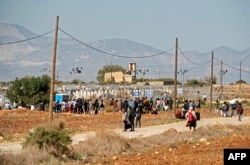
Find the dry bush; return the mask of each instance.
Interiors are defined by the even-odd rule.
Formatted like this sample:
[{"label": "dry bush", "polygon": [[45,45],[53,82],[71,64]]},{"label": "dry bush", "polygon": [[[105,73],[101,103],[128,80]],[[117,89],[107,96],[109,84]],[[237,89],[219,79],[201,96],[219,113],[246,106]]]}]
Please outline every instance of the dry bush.
[{"label": "dry bush", "polygon": [[[161,134],[150,136],[151,137],[141,138],[127,139],[109,130],[96,130],[96,136],[92,137],[85,141],[81,142],[76,145],[71,146],[71,150],[79,154],[74,156],[76,156],[78,160],[72,160],[64,161],[64,163],[75,164],[87,163],[98,164],[98,163],[105,164],[111,164],[112,158],[116,155],[127,155],[143,153],[148,152],[156,147],[161,146],[166,146],[166,148],[178,148],[180,143],[185,143],[192,144],[199,143],[201,138],[207,138],[205,139],[213,138],[235,134],[245,132],[247,131],[250,132],[250,125],[242,126],[219,125],[215,126],[200,127],[194,132],[178,132],[174,130],[170,131],[168,130]],[[49,154],[43,150],[39,150],[33,146],[31,146],[21,152],[21,153],[13,155],[14,154],[5,154],[0,156],[0,164],[42,164],[60,164],[64,160],[59,160]]]},{"label": "dry bush", "polygon": [[112,131],[106,130],[97,130],[95,136],[90,138],[85,141],[81,142],[77,145],[73,145],[71,149],[74,153],[79,153],[78,158],[78,163],[80,160],[84,163],[93,163],[100,162],[103,164],[110,164],[109,160],[112,155],[116,155],[125,152],[131,148],[131,146],[128,139],[126,139],[116,134]]},{"label": "dry bush", "polygon": [[126,139],[116,134],[112,131],[108,130],[98,130],[96,133],[96,135],[81,143],[73,146],[73,150],[74,148],[75,152],[80,153],[84,155],[90,156],[97,155],[109,155],[118,154],[124,151],[125,151],[131,147]]},{"label": "dry bush", "polygon": [[24,148],[27,147],[35,145],[36,146],[40,149],[44,151],[44,150],[53,155],[59,158],[63,158],[64,155],[68,157],[69,158],[74,158],[74,154],[68,149],[68,145],[71,144],[72,141],[69,135],[68,131],[64,130],[64,122],[60,122],[55,125],[51,124],[46,127],[38,127],[33,131],[29,133],[25,140],[22,144]]},{"label": "dry bush", "polygon": [[171,148],[177,148],[178,144],[183,143],[194,143],[198,142],[202,138],[206,138],[220,136],[224,136],[229,134],[229,129],[220,128],[212,127],[202,127],[198,129],[194,133],[188,132],[167,131],[161,134],[155,135],[148,137],[144,138],[140,138],[126,139],[115,133],[111,131],[105,130],[100,130],[96,132],[96,136],[90,138],[86,141],[79,143],[81,144],[74,145],[72,151],[73,149],[75,153],[79,153],[83,159],[84,163],[90,163],[90,162],[94,163],[98,162],[105,163],[111,163],[107,161],[114,155],[124,154],[128,155],[136,153],[142,153],[146,152],[151,149],[158,146],[167,145]]},{"label": "dry bush", "polygon": [[41,150],[34,146],[31,146],[23,150],[19,153],[15,154],[4,154],[0,155],[0,164],[7,165],[28,165],[45,164],[49,164],[58,165],[62,163],[57,159],[50,155],[48,152]]}]

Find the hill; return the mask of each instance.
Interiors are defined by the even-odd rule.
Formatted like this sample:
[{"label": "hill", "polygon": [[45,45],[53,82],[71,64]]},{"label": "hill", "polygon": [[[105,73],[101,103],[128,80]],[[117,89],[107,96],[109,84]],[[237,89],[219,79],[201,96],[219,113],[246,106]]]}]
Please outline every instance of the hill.
[{"label": "hill", "polygon": [[[87,82],[92,81],[96,81],[97,73],[104,65],[119,65],[128,68],[128,62],[136,62],[139,69],[147,69],[150,71],[144,75],[144,78],[172,78],[174,75],[174,60],[175,53],[174,46],[175,44],[167,46],[166,50],[160,50],[148,45],[143,44],[120,38],[101,40],[89,43],[85,43],[84,41],[76,40],[78,38],[59,38],[63,31],[59,31],[56,72],[59,80],[66,81],[75,79],[79,79]],[[7,44],[0,44],[0,72],[1,74],[0,81],[8,81],[13,80],[17,77],[30,76],[39,76],[43,74],[51,74],[48,72],[40,72],[44,68],[50,68],[51,64],[53,46],[54,38],[53,39],[54,32],[52,31],[47,34],[36,38],[37,34],[20,25],[0,23],[0,43],[5,43],[25,40],[34,37],[33,39],[22,42]],[[239,80],[239,76],[240,60],[242,63],[242,79],[250,83],[249,73],[250,47],[244,50],[236,50],[223,46],[210,51],[201,53],[196,51],[179,51],[178,64],[178,70],[187,68],[188,72],[184,75],[178,74],[179,81],[190,79],[204,79],[204,77],[210,75],[211,52],[214,51],[214,75],[219,78],[219,73],[221,69],[221,60],[224,62],[223,69],[228,71],[223,80],[226,84]],[[71,75],[69,71],[78,66],[83,67],[83,74]],[[155,55],[164,51],[167,53]],[[142,75],[137,76],[142,78]]]}]

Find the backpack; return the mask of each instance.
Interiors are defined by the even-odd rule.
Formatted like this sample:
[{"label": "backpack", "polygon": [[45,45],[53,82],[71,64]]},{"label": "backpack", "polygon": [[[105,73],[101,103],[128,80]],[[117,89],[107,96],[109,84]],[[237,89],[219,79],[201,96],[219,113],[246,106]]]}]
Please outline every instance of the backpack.
[{"label": "backpack", "polygon": [[195,118],[193,114],[191,113],[193,112],[188,112],[188,113],[187,117],[188,121],[192,122],[195,121]]}]

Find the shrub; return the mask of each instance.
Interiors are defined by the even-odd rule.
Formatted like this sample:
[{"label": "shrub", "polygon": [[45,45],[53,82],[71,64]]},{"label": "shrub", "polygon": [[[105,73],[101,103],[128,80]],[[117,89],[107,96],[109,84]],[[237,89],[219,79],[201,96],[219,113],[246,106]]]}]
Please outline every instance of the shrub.
[{"label": "shrub", "polygon": [[70,137],[68,132],[65,130],[64,129],[64,125],[61,121],[58,126],[55,126],[51,125],[47,127],[39,127],[34,130],[34,131],[29,133],[25,140],[23,144],[24,149],[25,148],[31,145],[34,145],[38,147],[39,149],[44,150],[57,157],[61,157],[64,155],[69,156],[67,157],[73,158],[73,154],[71,152],[67,147],[71,142],[72,141]]}]

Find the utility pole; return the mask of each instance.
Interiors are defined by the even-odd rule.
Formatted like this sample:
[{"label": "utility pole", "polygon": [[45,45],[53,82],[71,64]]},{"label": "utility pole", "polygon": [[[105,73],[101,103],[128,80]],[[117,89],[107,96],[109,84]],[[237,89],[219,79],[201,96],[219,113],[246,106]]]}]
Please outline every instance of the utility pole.
[{"label": "utility pole", "polygon": [[223,63],[221,60],[221,69],[219,75],[220,73],[220,77],[221,89],[221,96],[223,96],[223,74],[224,76],[227,72],[227,70],[223,70]]},{"label": "utility pole", "polygon": [[214,55],[212,50],[211,61],[211,70],[210,85],[210,113],[212,113],[212,99],[213,85],[213,61]]},{"label": "utility pole", "polygon": [[221,64],[220,77],[221,91],[221,98],[223,95],[223,81],[222,83],[223,79],[222,77],[223,77],[222,73],[223,69],[223,61],[221,61]]},{"label": "utility pole", "polygon": [[174,106],[174,117],[176,117],[176,109],[177,103],[176,105],[177,91],[177,68],[178,54],[178,38],[176,38],[176,44],[175,57],[175,61],[174,76],[174,100],[173,98]]},{"label": "utility pole", "polygon": [[51,78],[50,87],[50,96],[49,113],[49,119],[51,123],[53,119],[53,106],[54,94],[54,90],[55,76],[56,64],[56,60],[57,44],[58,32],[59,16],[57,16],[56,19],[55,33],[54,40],[54,44],[52,58]]},{"label": "utility pole", "polygon": [[112,77],[113,66],[111,61],[111,83],[111,85],[113,81],[112,80],[113,80]]},{"label": "utility pole", "polygon": [[220,74],[220,79],[221,89],[222,87],[222,75],[223,65],[223,61],[221,61],[221,65]]},{"label": "utility pole", "polygon": [[239,88],[241,91],[241,60],[240,63],[240,77]]}]

